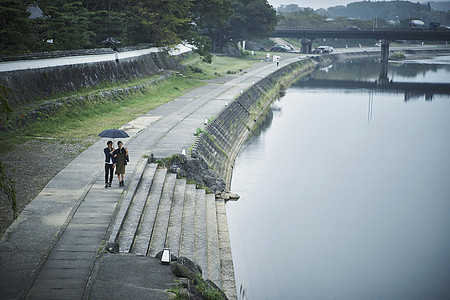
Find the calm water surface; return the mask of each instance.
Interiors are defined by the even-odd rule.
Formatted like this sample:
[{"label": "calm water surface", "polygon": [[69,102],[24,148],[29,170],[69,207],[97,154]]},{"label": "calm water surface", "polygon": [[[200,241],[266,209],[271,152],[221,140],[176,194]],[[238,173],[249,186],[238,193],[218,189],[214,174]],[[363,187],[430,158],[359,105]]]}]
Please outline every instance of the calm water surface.
[{"label": "calm water surface", "polygon": [[[241,195],[241,200],[227,203],[228,217],[237,285],[242,284],[247,293],[246,299],[450,299],[450,99],[448,95],[435,95],[426,99],[422,94],[405,101],[404,93],[389,93],[367,90],[333,90],[307,87],[307,83],[300,82],[291,86],[283,97],[274,103],[258,130],[254,132],[240,152],[233,174],[232,191]],[[439,82],[450,83],[450,65],[410,62],[406,64],[390,65],[388,77],[395,82]],[[345,65],[337,64],[313,75],[316,78],[372,81],[378,78],[379,64],[353,62]]]}]

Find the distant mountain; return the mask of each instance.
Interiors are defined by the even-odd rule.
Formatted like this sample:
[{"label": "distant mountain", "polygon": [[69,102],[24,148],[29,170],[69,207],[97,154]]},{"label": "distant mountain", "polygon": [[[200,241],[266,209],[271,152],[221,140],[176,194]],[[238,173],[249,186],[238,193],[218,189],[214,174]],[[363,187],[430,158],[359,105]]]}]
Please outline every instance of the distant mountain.
[{"label": "distant mountain", "polygon": [[430,3],[432,11],[433,10],[442,11],[446,12],[450,10],[450,2],[443,2],[430,1],[426,2],[421,2],[425,4]]},{"label": "distant mountain", "polygon": [[400,21],[408,19],[420,19],[427,23],[434,21],[439,22],[446,25],[450,24],[450,11],[443,12],[442,10],[437,10],[437,7],[441,7],[450,6],[450,2],[427,2],[422,4],[418,2],[402,1],[362,1],[350,3],[345,6],[342,5],[338,6],[330,7],[327,9],[318,9],[316,12],[322,15],[325,15],[331,18],[345,17],[364,20],[383,19],[385,20]]}]

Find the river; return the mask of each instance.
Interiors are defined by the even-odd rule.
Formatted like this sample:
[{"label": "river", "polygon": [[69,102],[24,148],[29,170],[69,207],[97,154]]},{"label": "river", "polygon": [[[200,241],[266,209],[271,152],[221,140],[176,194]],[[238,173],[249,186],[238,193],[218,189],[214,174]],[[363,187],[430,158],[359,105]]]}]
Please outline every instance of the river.
[{"label": "river", "polygon": [[[374,61],[367,60],[335,64],[314,73],[311,81],[303,80],[295,83],[274,103],[240,151],[233,173],[232,191],[241,195],[240,201],[226,203],[238,294],[241,284],[246,293],[245,299],[450,299],[450,99],[448,94],[434,94],[430,91],[408,92],[360,87],[361,82],[374,82],[378,80],[380,65]],[[450,56],[442,56],[433,59],[411,60],[389,64],[388,80],[414,90],[418,87],[428,89],[423,83],[450,83]],[[320,87],[320,80],[340,80],[335,88]],[[450,93],[450,85],[443,89]]]}]

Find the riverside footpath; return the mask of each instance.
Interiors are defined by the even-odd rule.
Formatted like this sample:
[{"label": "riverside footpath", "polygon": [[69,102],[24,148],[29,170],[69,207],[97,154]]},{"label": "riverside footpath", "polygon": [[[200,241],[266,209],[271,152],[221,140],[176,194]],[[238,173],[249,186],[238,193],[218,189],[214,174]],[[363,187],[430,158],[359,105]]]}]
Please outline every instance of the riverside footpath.
[{"label": "riverside footpath", "polygon": [[[196,129],[204,126],[204,120],[218,114],[244,90],[278,69],[275,62],[258,62],[252,69],[223,83],[211,83],[191,91],[169,103],[165,104],[126,124],[121,128],[129,134],[130,138],[122,139],[129,151],[130,160],[125,177],[125,188],[119,188],[116,179],[111,188],[104,188],[104,156],[103,152],[107,139],[101,139],[82,153],[57,174],[25,209],[7,230],[0,241],[0,299],[168,299],[170,295],[166,290],[175,285],[176,278],[168,265],[163,265],[154,256],[165,247],[170,246],[173,254],[187,257],[198,263],[203,269],[203,277],[210,279],[223,289],[231,300],[236,298],[236,292],[224,201],[214,201],[214,195],[209,195],[164,170],[158,169],[155,164],[147,164],[149,154],[159,158],[169,157],[191,147],[195,140]],[[112,254],[105,251],[107,241],[119,241],[120,253]],[[282,56],[280,67],[299,60],[304,56],[292,54]],[[149,204],[147,199],[158,199],[158,204]],[[213,228],[214,234],[205,228]]]}]

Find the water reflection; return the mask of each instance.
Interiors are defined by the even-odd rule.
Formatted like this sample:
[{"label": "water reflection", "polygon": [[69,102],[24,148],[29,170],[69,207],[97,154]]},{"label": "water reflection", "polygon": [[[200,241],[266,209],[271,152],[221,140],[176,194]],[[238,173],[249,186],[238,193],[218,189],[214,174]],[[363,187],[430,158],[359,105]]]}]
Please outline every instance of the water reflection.
[{"label": "water reflection", "polygon": [[[388,79],[395,81],[401,81],[406,78],[408,82],[422,82],[426,80],[431,83],[450,83],[450,57],[448,57],[447,64],[435,64],[407,62],[390,62],[389,64]],[[339,78],[340,80],[363,81],[373,81],[380,77],[380,62],[376,59],[356,59],[343,62],[336,62],[330,67],[325,68],[319,71],[314,72],[313,77],[319,79]]]},{"label": "water reflection", "polygon": [[[434,95],[433,101],[405,101],[403,92],[371,88],[345,88],[341,86],[328,89],[303,86],[304,82],[298,82],[286,91],[286,95],[276,102],[246,143],[238,156],[233,174],[232,190],[241,195],[241,200],[227,204],[230,232],[237,283],[247,289],[248,299],[447,299],[450,292],[448,281],[450,277],[450,187],[447,182],[450,177],[450,141],[448,137],[450,103],[448,96]],[[424,66],[415,78],[406,79],[398,74],[390,66],[390,76],[407,83],[417,81],[433,84],[435,74],[443,74],[450,80],[447,66],[435,69]],[[314,80],[331,80],[352,81],[350,67],[342,65],[341,73],[336,71],[338,64],[314,75]],[[369,84],[378,78],[379,65],[360,64],[363,70],[354,71]]]},{"label": "water reflection", "polygon": [[[293,84],[291,88],[309,88],[322,90],[327,89],[364,90],[381,93],[387,92],[404,94],[404,101],[423,98],[427,101],[432,101],[435,95],[450,95],[450,66],[442,65],[418,64],[403,64],[395,63],[390,65],[389,77],[381,78],[382,75],[376,76],[380,69],[380,63],[374,60],[354,60],[347,63],[339,62],[331,66],[315,72]],[[412,79],[422,78],[422,82],[410,81]],[[423,78],[428,78],[429,82],[424,82]],[[353,73],[357,75],[352,78]]]}]

